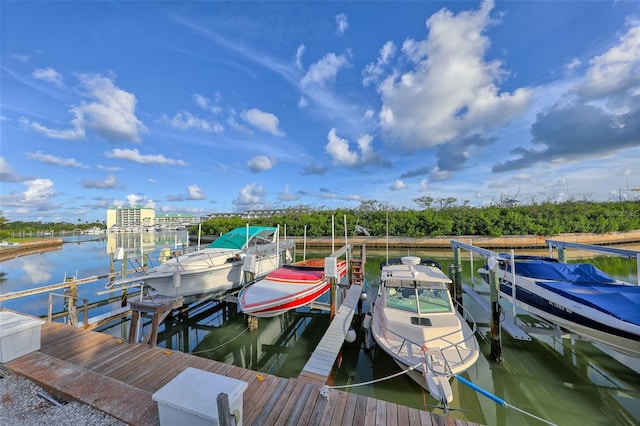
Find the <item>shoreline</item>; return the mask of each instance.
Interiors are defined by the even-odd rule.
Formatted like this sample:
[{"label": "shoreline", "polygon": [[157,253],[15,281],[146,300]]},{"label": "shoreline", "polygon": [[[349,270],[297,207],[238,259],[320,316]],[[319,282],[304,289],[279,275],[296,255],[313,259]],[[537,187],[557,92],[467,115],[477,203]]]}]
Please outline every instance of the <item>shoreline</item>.
[{"label": "shoreline", "polygon": [[[468,235],[464,236],[445,236],[416,238],[410,237],[395,237],[359,236],[347,237],[347,242],[355,246],[360,246],[364,245],[368,248],[421,249],[451,249],[451,240],[470,243],[478,247],[489,249],[538,249],[547,247],[546,240],[554,240],[582,244],[607,246],[614,245],[640,243],[640,229],[627,232],[619,232],[599,234],[591,233],[569,233],[552,236],[538,236],[534,235],[493,237]],[[305,244],[304,237],[296,236],[287,236],[286,238],[294,240],[297,246],[304,244],[308,247],[332,247],[331,237],[307,237]],[[216,236],[206,235],[200,237],[200,244],[208,244],[214,240]],[[344,245],[345,241],[344,236],[336,236],[333,244],[338,247]],[[198,235],[189,235],[190,242],[198,242]]]},{"label": "shoreline", "polygon": [[0,247],[0,262],[14,258],[19,257],[42,253],[42,252],[58,250],[62,248],[63,243],[63,239],[40,239],[42,240],[37,240],[22,242],[20,244],[16,244]]}]

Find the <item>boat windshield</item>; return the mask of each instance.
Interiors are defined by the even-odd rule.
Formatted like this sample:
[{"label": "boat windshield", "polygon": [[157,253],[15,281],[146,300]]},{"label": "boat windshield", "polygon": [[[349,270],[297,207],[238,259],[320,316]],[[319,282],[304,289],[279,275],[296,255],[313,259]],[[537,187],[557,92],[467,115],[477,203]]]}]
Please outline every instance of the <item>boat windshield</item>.
[{"label": "boat windshield", "polygon": [[400,287],[396,288],[392,287],[387,289],[386,298],[387,307],[399,309],[419,314],[432,313],[439,313],[452,312],[452,307],[447,289],[429,288],[414,288]]}]

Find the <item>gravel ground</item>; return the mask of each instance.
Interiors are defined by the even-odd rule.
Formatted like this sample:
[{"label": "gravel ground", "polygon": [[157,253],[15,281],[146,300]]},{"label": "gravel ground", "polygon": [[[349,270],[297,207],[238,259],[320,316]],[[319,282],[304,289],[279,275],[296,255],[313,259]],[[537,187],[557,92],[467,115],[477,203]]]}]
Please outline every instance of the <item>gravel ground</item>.
[{"label": "gravel ground", "polygon": [[37,426],[49,424],[74,426],[82,425],[93,426],[120,426],[126,424],[106,414],[87,405],[77,402],[65,403],[59,406],[50,402],[47,398],[53,399],[40,387],[34,383],[22,377],[11,374],[5,377],[0,376],[0,425],[25,426]]}]

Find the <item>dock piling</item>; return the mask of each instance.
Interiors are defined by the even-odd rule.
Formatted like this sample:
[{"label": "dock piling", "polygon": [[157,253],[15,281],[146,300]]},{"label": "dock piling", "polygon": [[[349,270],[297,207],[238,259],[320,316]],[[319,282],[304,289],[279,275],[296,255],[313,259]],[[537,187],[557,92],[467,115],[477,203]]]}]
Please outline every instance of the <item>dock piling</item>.
[{"label": "dock piling", "polygon": [[[495,259],[489,258],[497,264],[489,270],[490,284],[490,322],[491,344],[490,360],[494,362],[502,362],[502,357],[501,334],[500,325],[501,307],[499,301],[499,287],[500,283],[499,268]],[[490,266],[493,262],[489,262]]]}]

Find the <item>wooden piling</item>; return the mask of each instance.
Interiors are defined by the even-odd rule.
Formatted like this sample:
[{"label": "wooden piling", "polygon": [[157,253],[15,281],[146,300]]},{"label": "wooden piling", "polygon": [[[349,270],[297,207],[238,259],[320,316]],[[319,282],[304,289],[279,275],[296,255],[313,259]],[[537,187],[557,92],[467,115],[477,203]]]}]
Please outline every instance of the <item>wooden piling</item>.
[{"label": "wooden piling", "polygon": [[500,281],[499,268],[496,268],[496,270],[490,269],[489,273],[490,279],[490,321],[491,343],[490,360],[494,362],[502,362],[502,352],[500,326],[500,322],[501,310],[499,302],[499,289]]}]

